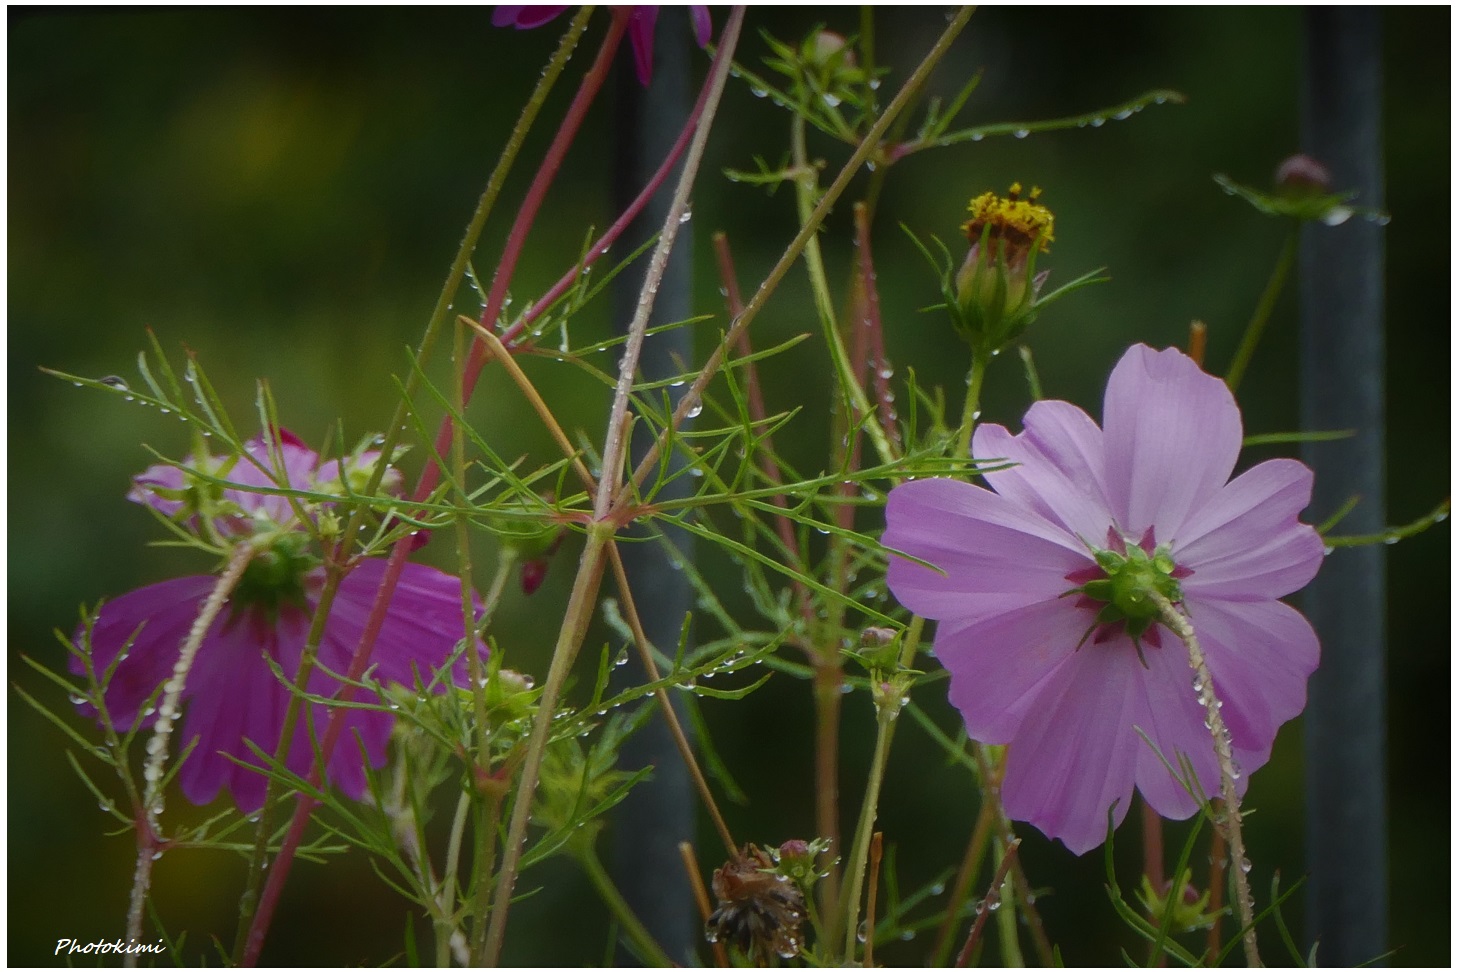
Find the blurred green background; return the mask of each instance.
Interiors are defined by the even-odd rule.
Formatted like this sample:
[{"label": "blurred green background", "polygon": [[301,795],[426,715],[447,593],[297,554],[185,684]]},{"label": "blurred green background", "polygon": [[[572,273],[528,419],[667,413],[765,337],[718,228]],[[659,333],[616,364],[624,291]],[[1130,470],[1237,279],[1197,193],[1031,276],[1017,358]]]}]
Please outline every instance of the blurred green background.
[{"label": "blurred green background", "polygon": [[[522,34],[490,28],[490,10],[9,11],[9,670],[11,679],[65,712],[66,702],[18,660],[63,661],[51,631],[74,626],[79,606],[206,565],[144,544],[158,537],[147,514],[123,500],[129,477],[149,464],[143,442],[175,457],[187,451],[185,428],[162,415],[40,375],[37,367],[132,377],[149,327],[175,358],[194,350],[242,426],[248,426],[255,379],[268,379],[285,423],[313,444],[339,419],[351,438],[378,429],[392,409],[391,374],[402,374],[492,162],[557,36],[554,27]],[[1114,280],[1057,304],[1029,332],[1047,394],[1096,408],[1109,367],[1132,341],[1180,345],[1192,317],[1210,324],[1210,367],[1223,368],[1277,255],[1285,229],[1218,191],[1211,172],[1261,187],[1296,143],[1301,13],[1288,9],[1093,9],[979,10],[933,83],[946,96],[977,68],[987,72],[963,117],[971,124],[1073,115],[1167,86],[1189,97],[1092,130],[984,141],[911,157],[894,169],[880,208],[876,255],[891,360],[957,397],[964,378],[962,348],[939,317],[916,312],[935,299],[934,282],[897,224],[952,240],[969,196],[1016,181],[1043,186],[1058,219],[1052,284],[1105,265]],[[1407,522],[1449,492],[1449,10],[1386,9],[1389,520]],[[1390,549],[1392,962],[1411,966],[1449,964],[1448,535],[1446,526]],[[65,761],[66,740],[9,694],[9,963],[50,964],[57,938],[112,938],[122,933],[132,842],[101,834],[105,819]],[[722,228],[733,242],[744,287],[768,267],[793,232],[793,198],[727,182],[720,170],[783,156],[787,116],[736,84],[728,93],[695,200],[697,312],[723,316],[706,237]],[[808,690],[779,677],[744,704],[704,702],[718,747],[752,799],[729,814],[736,834],[768,844],[812,834]],[[408,911],[357,860],[296,869],[265,961],[325,965],[382,963],[398,952]],[[975,811],[971,781],[944,766],[924,735],[909,725],[900,733],[881,819],[904,889],[958,861]],[[608,222],[610,105],[602,104],[567,160],[514,289],[526,300],[570,266],[587,225]],[[1034,884],[1056,889],[1042,910],[1069,963],[1109,963],[1134,941],[1106,904],[1098,855],[1077,859],[1029,832],[1023,855]],[[519,907],[505,957],[514,964],[599,962],[608,928],[572,865],[552,862],[526,879],[546,889]],[[1265,899],[1274,869],[1287,885],[1303,871],[1300,723],[1287,726],[1250,792],[1255,889]],[[167,856],[157,870],[157,906],[172,932],[188,931],[187,960],[207,960],[210,935],[230,943],[242,868],[223,853]],[[763,367],[771,409],[809,405],[784,449],[801,469],[824,466],[826,362],[817,338]],[[1295,300],[1286,294],[1242,392],[1247,432],[1290,431],[1296,424]],[[542,674],[576,552],[568,549],[537,596],[508,595],[498,632],[516,667]],[[878,47],[894,89],[944,26],[943,8],[877,11]],[[471,412],[503,454],[555,454],[515,396],[488,377]],[[740,58],[753,63],[766,52],[756,28],[796,41],[815,23],[854,33],[853,9],[752,10]],[[793,274],[755,327],[758,347],[816,328],[802,274]],[[603,397],[540,362],[531,373],[562,396],[565,424],[600,433]],[[859,794],[870,743],[871,709],[857,696],[847,707],[842,793]],[[991,374],[984,415],[1016,423],[1028,393],[1012,362]],[[486,273],[531,166],[521,165],[477,260]],[[831,281],[845,280],[847,205],[830,222]],[[937,687],[918,698],[945,727],[956,725]],[[877,955],[893,965],[923,960],[915,941]],[[821,140],[811,150],[838,168],[845,149]],[[604,307],[581,322],[583,336],[606,331]],[[1120,860],[1132,866],[1137,833],[1121,831]],[[545,125],[529,139],[524,161],[546,145]],[[572,86],[564,83],[547,111],[562,110]],[[1285,912],[1300,936],[1300,897]]]}]

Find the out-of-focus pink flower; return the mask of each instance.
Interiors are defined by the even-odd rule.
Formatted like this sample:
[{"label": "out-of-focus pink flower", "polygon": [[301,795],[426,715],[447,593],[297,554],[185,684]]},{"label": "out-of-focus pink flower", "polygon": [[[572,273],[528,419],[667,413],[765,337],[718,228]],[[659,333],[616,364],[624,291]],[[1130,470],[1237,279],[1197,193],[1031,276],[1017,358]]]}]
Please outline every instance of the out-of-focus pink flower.
[{"label": "out-of-focus pink flower", "polygon": [[[271,756],[277,749],[290,693],[267,664],[269,658],[293,679],[325,578],[318,560],[310,555],[299,515],[313,512],[307,504],[296,507],[284,496],[222,486],[210,508],[219,515],[194,514],[200,481],[174,466],[153,466],[136,478],[129,498],[176,518],[209,519],[216,534],[257,544],[264,535],[272,538],[252,559],[225,609],[204,637],[182,694],[186,709],[180,745],[197,742],[178,774],[182,792],[194,804],[210,803],[225,786],[241,810],[249,813],[263,805],[267,778],[237,763],[263,765],[244,742],[245,738]],[[120,731],[156,720],[149,702],[171,674],[181,646],[217,578],[203,575],[183,577],[144,587],[105,603],[91,631],[90,644],[96,670],[103,671],[127,648],[103,697],[109,714]],[[370,659],[375,680],[410,685],[431,680],[464,636],[459,580],[428,566],[406,564]],[[320,465],[319,457],[286,430],[279,430],[277,445],[283,476],[275,475],[266,439],[248,442],[247,451],[264,469],[244,458],[225,474],[231,484],[339,493],[341,480],[365,479],[378,453]],[[386,566],[380,559],[364,559],[339,584],[307,691],[327,698],[337,693],[339,682],[321,669],[345,673],[358,644]],[[345,794],[358,799],[366,792],[365,757],[375,767],[383,765],[394,717],[382,712],[353,709],[344,714],[345,731],[327,766],[328,776]],[[307,775],[313,763],[310,730],[305,720],[295,730],[286,765],[296,774]],[[327,719],[324,706],[310,703],[303,710],[320,734]],[[218,476],[221,460],[206,458],[185,464]],[[464,659],[448,677],[466,685]],[[80,674],[81,660],[72,658],[72,669]]]},{"label": "out-of-focus pink flower", "polygon": [[974,740],[1007,746],[1002,796],[1009,816],[1033,824],[1080,855],[1104,841],[1110,806],[1121,821],[1136,787],[1158,814],[1182,820],[1197,806],[1168,769],[1187,757],[1205,794],[1219,793],[1219,769],[1184,647],[1146,608],[1122,606],[1120,584],[1157,590],[1188,614],[1205,652],[1237,761],[1248,773],[1267,762],[1278,727],[1301,712],[1320,650],[1314,632],[1299,612],[1277,600],[1309,583],[1323,560],[1322,540],[1296,517],[1311,499],[1312,473],[1295,460],[1269,460],[1230,480],[1242,440],[1240,413],[1226,386],[1174,349],[1157,352],[1140,344],[1127,352],[1111,374],[1105,396],[1103,429],[1073,404],[1047,400],[1032,405],[1017,436],[997,424],[978,427],[972,453],[980,459],[1006,458],[1018,465],[985,475],[991,489],[946,479],[913,480],[891,490],[883,544],[935,565],[941,572],[893,556],[887,583],[905,607],[939,622],[933,647],[952,677],[950,694]]},{"label": "out-of-focus pink flower", "polygon": [[[630,7],[627,31],[632,45],[636,72],[639,81],[646,86],[651,81],[654,32],[659,9],[655,4]],[[545,24],[569,8],[565,6],[524,6],[500,5],[495,8],[492,19],[493,25],[498,27],[513,26],[520,30],[531,29]],[[707,5],[689,5],[689,11],[697,43],[701,48],[707,45],[711,37],[712,25]]]}]

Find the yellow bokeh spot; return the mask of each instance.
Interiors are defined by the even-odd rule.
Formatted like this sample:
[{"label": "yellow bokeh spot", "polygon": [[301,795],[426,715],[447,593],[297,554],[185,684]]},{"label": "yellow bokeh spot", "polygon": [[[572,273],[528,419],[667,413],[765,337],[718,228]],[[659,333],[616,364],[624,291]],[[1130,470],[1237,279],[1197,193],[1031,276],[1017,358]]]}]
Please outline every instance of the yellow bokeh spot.
[{"label": "yellow bokeh spot", "polygon": [[1042,190],[1035,186],[1025,199],[1020,198],[1023,185],[1013,183],[1006,198],[987,191],[971,200],[968,209],[971,218],[961,226],[973,244],[981,240],[984,230],[990,227],[989,237],[994,240],[1005,240],[1012,247],[1028,249],[1037,243],[1041,252],[1047,252],[1053,237],[1053,215],[1051,210],[1035,201],[1041,196]]}]

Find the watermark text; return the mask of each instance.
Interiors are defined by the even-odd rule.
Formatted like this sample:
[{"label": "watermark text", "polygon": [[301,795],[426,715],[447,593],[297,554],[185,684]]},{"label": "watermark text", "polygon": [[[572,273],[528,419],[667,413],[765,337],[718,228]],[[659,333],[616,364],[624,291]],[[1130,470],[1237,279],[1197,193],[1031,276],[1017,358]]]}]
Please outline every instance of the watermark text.
[{"label": "watermark text", "polygon": [[166,951],[168,947],[159,939],[155,944],[134,939],[125,942],[121,939],[109,940],[99,940],[87,942],[69,938],[59,938],[54,954],[78,954],[96,955],[119,954],[160,954]]}]

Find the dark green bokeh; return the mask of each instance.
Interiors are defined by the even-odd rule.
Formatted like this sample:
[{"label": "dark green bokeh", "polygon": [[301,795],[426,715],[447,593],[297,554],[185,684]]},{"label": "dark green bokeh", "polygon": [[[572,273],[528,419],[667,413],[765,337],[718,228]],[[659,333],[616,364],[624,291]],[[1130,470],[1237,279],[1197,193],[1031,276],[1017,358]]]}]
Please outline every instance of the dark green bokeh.
[{"label": "dark green bokeh", "polygon": [[[486,8],[437,11],[21,12],[10,19],[10,620],[10,677],[63,710],[66,705],[18,661],[19,654],[61,664],[51,630],[72,628],[79,606],[204,565],[145,543],[158,537],[147,515],[121,498],[153,446],[172,456],[187,451],[186,429],[164,416],[45,377],[36,368],[132,376],[149,327],[176,356],[194,350],[245,428],[256,378],[268,379],[287,425],[314,444],[337,419],[353,440],[388,419],[393,375],[402,373],[492,161],[556,37],[553,28],[521,34],[491,29]],[[1223,368],[1280,247],[1284,228],[1218,191],[1212,171],[1258,186],[1295,146],[1300,17],[1294,10],[982,10],[935,79],[944,95],[979,67],[987,72],[965,115],[972,124],[1083,113],[1162,86],[1190,97],[1093,130],[986,141],[913,157],[896,167],[881,205],[876,254],[891,359],[956,398],[963,376],[962,350],[939,317],[915,313],[935,298],[934,284],[896,223],[952,241],[968,196],[1018,180],[1043,186],[1058,218],[1052,284],[1104,264],[1114,279],[1055,306],[1028,333],[1047,393],[1096,409],[1108,368],[1131,341],[1180,345],[1192,317],[1211,325],[1210,367]],[[1386,11],[1390,520],[1408,521],[1448,492],[1449,13],[1431,9]],[[1441,720],[1448,699],[1447,527],[1392,548],[1390,580],[1392,938],[1398,964],[1447,964],[1448,779]],[[129,839],[100,835],[105,819],[64,761],[65,740],[12,694],[9,699],[10,963],[52,963],[56,939],[120,935],[133,856]],[[811,835],[808,691],[779,678],[747,704],[704,703],[718,745],[753,801],[730,812],[736,834],[767,843]],[[408,911],[356,859],[324,869],[301,864],[286,896],[266,960],[303,964],[382,963],[399,950]],[[729,92],[693,209],[700,239],[728,231],[747,287],[793,233],[791,197],[724,182],[718,170],[783,154],[785,115],[737,87]],[[881,820],[905,889],[959,859],[973,812],[972,788],[908,724],[899,734]],[[1069,962],[1107,962],[1134,945],[1103,899],[1101,863],[1031,837],[1023,854],[1035,884],[1056,888],[1043,910]],[[522,300],[569,266],[587,226],[608,221],[605,111],[570,155],[517,280]],[[547,889],[518,908],[506,958],[520,964],[599,962],[608,929],[574,868],[558,861],[527,877]],[[167,856],[158,869],[157,906],[173,932],[189,931],[189,959],[203,959],[208,935],[230,940],[242,867],[220,854]],[[1283,729],[1271,764],[1251,783],[1256,891],[1264,900],[1273,868],[1289,883],[1302,872],[1299,723]],[[1248,432],[1288,431],[1296,424],[1295,305],[1288,293],[1241,392]],[[763,369],[771,408],[809,405],[785,451],[801,469],[824,465],[822,353],[814,340]],[[570,577],[570,548],[535,598],[509,597],[499,633],[514,666],[541,673]],[[516,395],[488,377],[471,412],[504,454],[554,454]],[[940,9],[878,12],[878,51],[901,79],[945,23]],[[793,275],[756,328],[759,347],[815,327],[802,276]],[[871,709],[857,696],[847,707],[842,793],[858,795],[870,746]],[[564,396],[566,423],[599,434],[602,398],[540,363],[530,371]],[[1015,424],[1028,396],[1011,361],[992,370],[984,414]],[[752,11],[749,23],[793,40],[812,25],[808,12]],[[696,256],[700,313],[723,314],[707,249]],[[831,280],[844,280],[848,206],[831,219]],[[847,34],[858,28],[855,12],[825,8],[814,17]],[[487,274],[510,209],[505,207],[478,254]],[[956,723],[936,688],[918,698],[948,728]],[[877,956],[893,963],[922,961],[916,943]],[[811,147],[837,167],[844,150],[820,141]],[[523,165],[504,198],[517,199],[531,171]],[[749,61],[764,52],[752,29],[741,48]],[[546,126],[528,140],[527,160],[547,143]],[[580,327],[605,330],[601,309]],[[1122,831],[1121,860],[1138,841]]]}]

